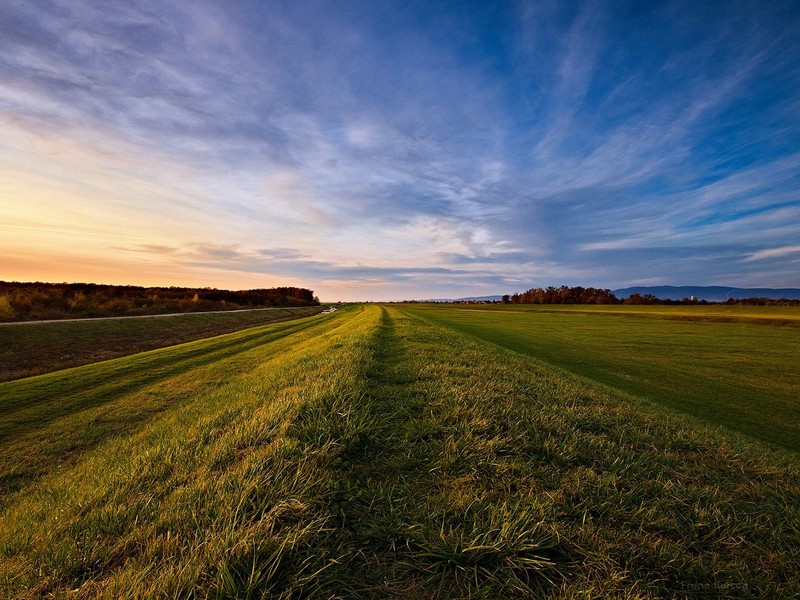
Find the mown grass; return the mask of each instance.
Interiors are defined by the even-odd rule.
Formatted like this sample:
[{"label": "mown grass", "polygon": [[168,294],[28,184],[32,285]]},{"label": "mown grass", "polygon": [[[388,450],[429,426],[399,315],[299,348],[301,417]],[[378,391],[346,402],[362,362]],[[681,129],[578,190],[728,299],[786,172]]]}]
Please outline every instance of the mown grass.
[{"label": "mown grass", "polygon": [[100,361],[231,332],[247,328],[311,315],[321,311],[322,307],[298,307],[223,313],[191,313],[143,318],[122,318],[114,320],[85,319],[77,321],[0,325],[0,381],[7,381]]},{"label": "mown grass", "polygon": [[648,399],[795,451],[800,451],[800,371],[797,367],[797,351],[800,346],[800,311],[796,307],[678,306],[674,307],[580,306],[484,306],[430,306],[415,308],[416,313],[438,323],[506,348],[529,355],[599,382]]},{"label": "mown grass", "polygon": [[237,363],[247,359],[249,352],[269,342],[316,326],[316,320],[325,317],[311,317],[269,326],[264,326],[226,335],[17,381],[0,384],[0,490],[7,491],[68,461],[107,438],[129,430],[160,411],[173,408],[188,396],[223,385],[226,378],[237,373]]},{"label": "mown grass", "polygon": [[[571,376],[528,357],[481,342],[401,309],[370,306],[320,318],[312,325],[204,364],[186,364],[182,372],[115,399],[121,409],[146,389],[175,391],[181,398],[132,427],[80,452],[73,460],[25,482],[3,499],[0,514],[0,586],[5,596],[145,597],[404,598],[791,597],[800,594],[795,568],[800,560],[800,464],[794,454],[770,450],[743,436],[704,427],[691,419]],[[62,417],[49,421],[48,428],[73,427]]]}]

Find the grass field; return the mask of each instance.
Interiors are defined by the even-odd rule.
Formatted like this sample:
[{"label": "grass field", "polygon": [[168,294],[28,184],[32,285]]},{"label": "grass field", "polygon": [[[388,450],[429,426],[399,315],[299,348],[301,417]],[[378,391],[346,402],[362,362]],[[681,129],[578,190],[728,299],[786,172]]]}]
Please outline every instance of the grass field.
[{"label": "grass field", "polygon": [[417,307],[414,312],[437,323],[500,346],[529,355],[593,380],[691,414],[715,424],[720,424],[795,451],[800,451],[800,370],[798,360],[800,345],[800,309],[796,307],[690,306],[529,306],[461,305]]},{"label": "grass field", "polygon": [[99,361],[230,332],[259,325],[310,315],[321,311],[322,307],[300,307],[221,313],[190,313],[174,316],[160,316],[152,318],[122,318],[114,320],[83,319],[79,321],[0,325],[0,381],[6,381]]},{"label": "grass field", "polygon": [[394,307],[345,308],[333,314],[266,326],[0,385],[0,453],[5,491],[0,500],[0,593],[7,597],[210,597],[521,598],[792,597],[800,594],[800,461],[795,453],[772,449],[746,436],[703,425],[693,419],[431,321],[431,312]]}]

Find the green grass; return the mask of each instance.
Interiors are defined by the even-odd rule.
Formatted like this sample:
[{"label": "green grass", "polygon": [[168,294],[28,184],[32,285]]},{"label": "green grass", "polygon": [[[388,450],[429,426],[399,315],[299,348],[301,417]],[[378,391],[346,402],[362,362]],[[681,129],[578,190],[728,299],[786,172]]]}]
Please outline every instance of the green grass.
[{"label": "green grass", "polygon": [[141,352],[148,350],[218,335],[251,327],[310,315],[321,311],[322,307],[299,307],[224,313],[190,313],[174,316],[161,316],[149,318],[123,318],[115,320],[84,319],[79,321],[0,325],[0,381],[16,379]]},{"label": "green grass", "polygon": [[440,324],[509,349],[529,355],[593,380],[648,399],[795,451],[800,451],[800,372],[796,355],[800,344],[800,310],[796,307],[713,307],[537,306],[468,306],[419,306],[414,313]]},{"label": "green grass", "polygon": [[[706,427],[686,417],[431,322],[409,309],[355,306],[327,316],[281,324],[7,384],[0,388],[0,415],[4,420],[25,409],[29,455],[17,456],[23,476],[0,502],[0,593],[6,597],[144,597],[397,598],[791,597],[800,594],[800,462],[795,454],[773,450],[742,435]],[[67,461],[36,459],[37,442],[70,435],[78,446]],[[95,441],[88,426],[98,411],[113,411],[117,424]],[[118,374],[121,391],[93,383],[108,369]],[[148,396],[160,404],[147,415],[135,413]],[[12,434],[0,440],[3,452],[16,440]],[[56,415],[60,401],[70,406]]]},{"label": "green grass", "polygon": [[272,341],[315,327],[318,316],[269,326],[264,326],[217,337],[12,382],[0,383],[0,490],[8,490],[57,466],[108,437],[130,429],[162,410],[173,408],[189,395],[221,385],[229,374],[236,372],[237,357]]}]

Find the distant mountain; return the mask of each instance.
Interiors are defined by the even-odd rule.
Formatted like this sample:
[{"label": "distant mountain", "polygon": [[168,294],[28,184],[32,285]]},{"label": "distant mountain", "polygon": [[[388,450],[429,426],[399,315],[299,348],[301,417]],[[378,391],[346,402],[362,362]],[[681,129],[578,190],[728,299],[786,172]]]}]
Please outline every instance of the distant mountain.
[{"label": "distant mountain", "polygon": [[679,300],[693,296],[700,300],[715,301],[724,301],[730,298],[739,299],[756,297],[761,298],[780,299],[784,298],[791,299],[800,299],[800,289],[794,288],[783,288],[779,289],[765,288],[743,288],[716,286],[637,286],[612,290],[617,297],[622,300],[633,294],[645,295],[650,294],[660,299]]},{"label": "distant mountain", "polygon": [[490,302],[495,301],[499,301],[502,299],[502,295],[490,295],[492,296],[470,297],[460,298],[455,301],[473,301],[478,302],[483,301]]},{"label": "distant mountain", "polygon": [[454,299],[450,298],[445,298],[431,299],[421,300],[421,302],[468,302],[466,301],[481,302],[481,301],[488,302],[499,301],[502,299],[502,295],[490,295],[492,296],[471,297],[467,297]]}]

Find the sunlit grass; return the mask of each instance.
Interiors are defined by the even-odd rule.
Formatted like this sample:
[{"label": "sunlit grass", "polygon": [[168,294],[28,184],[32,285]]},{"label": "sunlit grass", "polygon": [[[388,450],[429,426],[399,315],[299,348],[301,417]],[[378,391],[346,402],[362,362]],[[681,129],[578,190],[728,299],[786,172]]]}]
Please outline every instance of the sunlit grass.
[{"label": "sunlit grass", "polygon": [[797,350],[800,346],[800,310],[796,307],[682,306],[629,307],[625,306],[502,306],[434,306],[414,308],[415,313],[438,323],[509,349],[529,355],[593,380],[655,401],[793,450],[800,450],[800,372],[797,368]]},{"label": "sunlit grass", "polygon": [[62,369],[133,354],[157,348],[228,333],[247,328],[315,314],[324,309],[320,307],[296,307],[238,312],[210,313],[201,312],[151,318],[87,319],[72,321],[27,324],[21,323],[0,326],[0,381],[22,378]]}]

